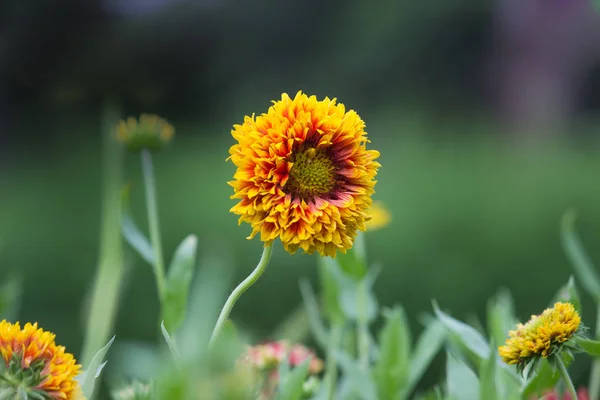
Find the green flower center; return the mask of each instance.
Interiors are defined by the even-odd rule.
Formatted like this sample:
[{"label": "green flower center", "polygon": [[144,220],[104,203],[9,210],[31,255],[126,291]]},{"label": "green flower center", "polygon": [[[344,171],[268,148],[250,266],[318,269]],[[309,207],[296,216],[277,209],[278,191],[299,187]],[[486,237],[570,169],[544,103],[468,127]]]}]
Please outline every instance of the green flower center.
[{"label": "green flower center", "polygon": [[309,199],[329,193],[335,187],[335,165],[325,150],[318,150],[312,148],[303,148],[294,155],[292,160],[293,165],[284,189],[287,193],[291,193],[296,196],[302,199]]},{"label": "green flower center", "polygon": [[43,391],[34,389],[43,381],[42,372],[45,365],[45,360],[39,360],[35,362],[28,368],[22,369],[20,356],[14,355],[7,365],[0,357],[0,398],[5,399],[22,399],[24,394],[29,398],[36,399],[53,399],[51,396]]}]

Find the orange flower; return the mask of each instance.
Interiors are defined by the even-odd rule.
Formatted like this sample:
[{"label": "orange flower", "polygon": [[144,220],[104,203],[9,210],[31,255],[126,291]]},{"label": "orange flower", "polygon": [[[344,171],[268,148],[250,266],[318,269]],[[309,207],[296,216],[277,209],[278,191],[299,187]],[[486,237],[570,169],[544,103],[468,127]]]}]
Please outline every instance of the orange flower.
[{"label": "orange flower", "polygon": [[3,362],[0,362],[0,392],[9,394],[8,398],[13,398],[9,395],[14,391],[15,395],[20,388],[25,390],[29,395],[69,400],[83,399],[80,388],[75,378],[79,374],[81,366],[77,364],[72,354],[65,352],[65,347],[55,345],[55,335],[37,327],[37,323],[33,324],[27,323],[22,330],[18,322],[13,324],[3,320],[0,324],[0,355]]},{"label": "orange flower", "polygon": [[269,108],[268,112],[257,117],[246,117],[242,125],[235,125],[231,135],[239,142],[230,148],[230,158],[237,168],[233,181],[228,183],[235,189],[232,198],[240,200],[230,211],[240,216],[239,222],[248,222],[252,228],[251,238],[258,234],[264,243],[280,238],[287,252],[293,253],[300,248],[309,253],[318,252],[322,255],[335,256],[337,250],[344,252],[351,248],[358,230],[365,230],[365,222],[370,219],[371,207],[377,170],[380,164],[376,162],[380,152],[365,149],[368,142],[364,123],[354,111],[346,111],[344,105],[328,98],[321,101],[299,92],[292,100],[286,93]]}]

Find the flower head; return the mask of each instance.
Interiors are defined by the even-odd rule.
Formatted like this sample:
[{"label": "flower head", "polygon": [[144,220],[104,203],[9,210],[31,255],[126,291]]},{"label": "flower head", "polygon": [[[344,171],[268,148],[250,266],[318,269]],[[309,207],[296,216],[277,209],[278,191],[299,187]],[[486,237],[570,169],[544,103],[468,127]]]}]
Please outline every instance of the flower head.
[{"label": "flower head", "polygon": [[261,371],[266,371],[275,369],[283,362],[287,359],[291,367],[295,367],[303,363],[308,359],[309,360],[309,372],[312,374],[318,374],[323,368],[323,362],[317,357],[313,351],[300,344],[289,345],[287,341],[275,341],[273,342],[268,342],[254,346],[248,348],[246,353],[241,360],[243,363]]},{"label": "flower head", "polygon": [[239,222],[248,222],[252,228],[251,238],[258,234],[264,243],[280,238],[286,250],[293,253],[300,248],[309,253],[318,252],[322,255],[335,256],[337,250],[344,252],[351,248],[358,230],[365,230],[365,222],[369,219],[376,174],[380,164],[375,161],[379,155],[378,151],[365,149],[368,142],[364,123],[354,111],[346,111],[344,105],[328,98],[321,101],[300,92],[292,99],[286,93],[269,108],[268,112],[259,116],[246,117],[243,124],[233,126],[232,135],[238,141],[230,149],[230,158],[237,168],[233,181],[229,183],[234,189],[232,198],[240,200],[230,211],[240,216]]},{"label": "flower head", "polygon": [[581,320],[573,305],[569,303],[556,302],[552,308],[546,309],[541,315],[533,315],[526,324],[518,324],[516,330],[509,332],[509,337],[504,346],[499,347],[499,354],[507,364],[516,364],[522,368],[532,360],[539,357],[546,358],[560,351],[565,344],[580,330]]},{"label": "flower head", "polygon": [[565,393],[561,396],[556,390],[549,391],[541,398],[534,397],[532,400],[590,400],[589,391],[585,388],[580,388],[577,392],[577,399],[572,399],[572,397],[569,393]]},{"label": "flower head", "polygon": [[64,346],[57,346],[54,341],[55,335],[40,328],[35,324],[26,323],[22,330],[18,322],[13,324],[3,320],[0,325],[0,393],[7,394],[7,398],[16,398],[17,393],[24,390],[30,398],[77,400],[83,399],[79,385],[75,378],[80,371],[80,365],[77,365],[73,355],[66,353]]},{"label": "flower head", "polygon": [[371,219],[366,222],[366,227],[368,231],[378,230],[388,225],[391,220],[391,214],[387,208],[380,202],[376,201],[375,203],[374,201],[371,210]]},{"label": "flower head", "polygon": [[268,342],[254,346],[249,347],[239,360],[238,366],[246,369],[254,373],[256,384],[254,385],[258,390],[258,400],[270,400],[275,398],[275,394],[279,383],[279,366],[287,360],[291,368],[297,367],[308,360],[308,371],[310,375],[303,385],[303,398],[308,398],[313,396],[320,385],[320,381],[315,375],[321,372],[323,368],[323,361],[318,358],[313,351],[300,344],[291,345],[286,341],[278,341]]},{"label": "flower head", "polygon": [[172,138],[174,134],[174,128],[165,120],[155,115],[145,114],[141,114],[139,121],[130,116],[126,121],[120,121],[116,130],[116,139],[127,147],[130,151],[139,151],[143,149],[158,150],[165,146]]}]

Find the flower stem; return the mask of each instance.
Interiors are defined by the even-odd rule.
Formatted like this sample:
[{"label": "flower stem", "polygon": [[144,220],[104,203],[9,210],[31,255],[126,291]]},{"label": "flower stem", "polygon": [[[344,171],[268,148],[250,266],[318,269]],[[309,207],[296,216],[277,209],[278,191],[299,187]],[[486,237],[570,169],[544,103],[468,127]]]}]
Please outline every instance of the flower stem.
[{"label": "flower stem", "polygon": [[151,152],[147,149],[142,149],[141,154],[142,168],[145,188],[150,238],[154,254],[154,261],[153,266],[157,287],[159,298],[162,305],[164,298],[166,286],[165,269],[163,256],[158,214],[158,205],[156,191],[156,186]]},{"label": "flower stem", "polygon": [[367,307],[366,290],[364,280],[359,282],[357,286],[358,309],[357,316],[357,330],[358,348],[359,364],[364,371],[368,371],[369,367],[369,347],[370,343],[367,316]]},{"label": "flower stem", "polygon": [[[591,400],[599,400],[600,396],[600,358],[595,358],[592,364],[590,376],[590,380],[589,391]],[[600,303],[597,307],[596,326],[596,339],[600,339]]]},{"label": "flower stem", "polygon": [[337,377],[337,367],[336,352],[340,347],[343,330],[343,325],[339,323],[335,323],[331,328],[329,334],[329,340],[326,359],[325,384],[326,384],[326,400],[334,400],[335,392]]},{"label": "flower stem", "polygon": [[106,100],[103,113],[102,133],[103,139],[103,191],[100,243],[99,257],[94,284],[91,294],[91,301],[86,328],[81,360],[82,364],[87,367],[91,361],[96,351],[105,345],[111,335],[115,317],[124,269],[120,224],[120,194],[122,178],[123,150],[113,138],[113,130],[119,119],[118,107],[114,101]]},{"label": "flower stem", "polygon": [[572,399],[577,399],[577,394],[575,388],[567,371],[563,361],[559,356],[556,356],[556,360],[558,367],[559,371],[564,382],[568,393],[569,393]]},{"label": "flower stem", "polygon": [[225,324],[231,311],[237,301],[246,290],[247,290],[257,281],[267,268],[272,253],[273,241],[265,243],[259,263],[249,276],[235,288],[228,298],[219,316],[211,336],[210,344],[211,346],[219,335]]}]

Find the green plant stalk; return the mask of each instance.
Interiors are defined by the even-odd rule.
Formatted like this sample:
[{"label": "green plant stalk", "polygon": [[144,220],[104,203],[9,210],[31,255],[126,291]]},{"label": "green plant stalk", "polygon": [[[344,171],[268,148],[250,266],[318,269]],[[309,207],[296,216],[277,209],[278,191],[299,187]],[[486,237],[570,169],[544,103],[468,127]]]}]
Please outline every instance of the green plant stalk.
[{"label": "green plant stalk", "polygon": [[151,152],[147,149],[141,150],[141,161],[145,190],[150,238],[151,244],[154,251],[154,261],[153,268],[156,281],[158,294],[161,305],[162,305],[166,291],[166,286],[165,267],[163,255],[158,213],[158,203],[156,191],[156,187],[152,157]]},{"label": "green plant stalk", "polygon": [[[590,380],[589,391],[591,400],[599,400],[600,394],[600,358],[595,358],[592,364],[590,376]],[[597,305],[596,328],[596,339],[600,339],[600,304]]]},{"label": "green plant stalk", "polygon": [[97,350],[105,345],[111,335],[113,327],[124,270],[123,251],[122,240],[120,230],[120,194],[122,183],[123,155],[123,148],[114,140],[113,131],[119,119],[118,107],[114,102],[107,100],[104,107],[102,120],[103,152],[103,183],[102,190],[103,194],[99,257],[94,285],[92,291],[81,360],[82,364],[87,368]]},{"label": "green plant stalk", "polygon": [[235,304],[242,294],[252,286],[257,281],[267,268],[272,253],[273,241],[265,243],[261,257],[258,264],[248,277],[241,282],[233,291],[228,298],[219,316],[211,336],[210,343],[210,347],[219,335],[225,324]]},{"label": "green plant stalk", "polygon": [[357,340],[359,364],[364,371],[369,371],[369,349],[370,341],[369,336],[366,305],[367,306],[366,292],[364,280],[358,283],[357,288],[358,307],[357,314]]},{"label": "green plant stalk", "polygon": [[562,379],[565,384],[567,391],[570,395],[572,399],[577,399],[577,394],[574,386],[568,373],[564,364],[564,363],[560,357],[556,356],[556,362],[558,366],[558,369],[561,375]]},{"label": "green plant stalk", "polygon": [[326,388],[326,399],[330,400],[334,400],[337,378],[337,364],[336,353],[339,349],[341,344],[343,331],[343,325],[340,323],[334,323],[329,332],[329,340],[326,358],[325,382]]}]

